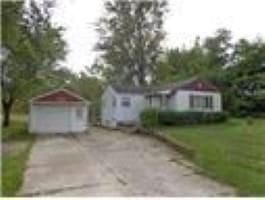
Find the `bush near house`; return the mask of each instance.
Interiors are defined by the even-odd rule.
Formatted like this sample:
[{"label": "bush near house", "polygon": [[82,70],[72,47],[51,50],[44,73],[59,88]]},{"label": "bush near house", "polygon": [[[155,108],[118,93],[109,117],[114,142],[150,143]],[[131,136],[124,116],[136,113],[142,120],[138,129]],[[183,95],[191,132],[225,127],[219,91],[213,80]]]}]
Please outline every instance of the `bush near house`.
[{"label": "bush near house", "polygon": [[146,109],[141,112],[140,115],[141,124],[145,127],[148,128],[157,126],[159,123],[158,119],[159,111],[157,109],[149,108],[150,109]]},{"label": "bush near house", "polygon": [[211,123],[224,122],[227,118],[227,113],[223,112],[213,112],[209,113],[203,112],[178,112],[170,110],[165,110],[167,111],[160,111],[158,117],[159,124],[164,125],[176,125],[195,124],[200,124]]},{"label": "bush near house", "polygon": [[196,124],[200,124],[215,123],[222,122],[226,121],[226,120],[228,116],[226,112],[215,112],[211,113],[201,112],[179,112],[171,110],[166,110],[160,111],[156,109],[145,109],[141,114],[140,116],[142,124],[145,127],[150,127],[160,125],[177,125]]}]

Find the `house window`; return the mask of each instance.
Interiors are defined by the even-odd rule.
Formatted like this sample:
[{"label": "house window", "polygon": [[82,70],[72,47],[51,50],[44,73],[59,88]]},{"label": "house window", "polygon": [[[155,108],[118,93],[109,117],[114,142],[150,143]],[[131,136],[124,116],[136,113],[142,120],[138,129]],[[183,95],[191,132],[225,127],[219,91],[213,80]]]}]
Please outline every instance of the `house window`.
[{"label": "house window", "polygon": [[121,101],[121,105],[124,107],[129,107],[131,103],[130,100],[130,98],[128,97],[123,97]]},{"label": "house window", "polygon": [[212,96],[190,95],[190,108],[194,108],[197,109],[195,108],[204,109],[212,109],[213,107],[213,98]]},{"label": "house window", "polygon": [[76,108],[76,114],[77,118],[83,118],[83,109],[81,107],[77,107],[79,108]]}]

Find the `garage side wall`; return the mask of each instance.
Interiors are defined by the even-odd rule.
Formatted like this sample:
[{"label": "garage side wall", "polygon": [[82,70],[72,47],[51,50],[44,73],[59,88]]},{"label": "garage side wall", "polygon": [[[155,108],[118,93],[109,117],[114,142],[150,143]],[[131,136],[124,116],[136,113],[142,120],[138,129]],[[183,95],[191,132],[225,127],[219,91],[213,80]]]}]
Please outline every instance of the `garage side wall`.
[{"label": "garage side wall", "polygon": [[87,130],[89,126],[88,117],[88,106],[86,105],[78,105],[74,106],[71,106],[70,110],[71,114],[70,128],[71,132],[83,132]]}]

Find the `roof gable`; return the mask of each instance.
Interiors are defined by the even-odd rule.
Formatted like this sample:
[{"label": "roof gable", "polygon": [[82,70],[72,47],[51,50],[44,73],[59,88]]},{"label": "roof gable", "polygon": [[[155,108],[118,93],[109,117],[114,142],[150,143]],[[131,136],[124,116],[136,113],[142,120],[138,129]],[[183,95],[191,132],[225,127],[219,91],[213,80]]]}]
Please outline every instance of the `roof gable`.
[{"label": "roof gable", "polygon": [[32,99],[33,102],[40,102],[38,103],[45,102],[53,102],[57,103],[66,102],[80,102],[87,101],[80,96],[66,89],[59,89],[57,90],[51,91],[38,96]]}]

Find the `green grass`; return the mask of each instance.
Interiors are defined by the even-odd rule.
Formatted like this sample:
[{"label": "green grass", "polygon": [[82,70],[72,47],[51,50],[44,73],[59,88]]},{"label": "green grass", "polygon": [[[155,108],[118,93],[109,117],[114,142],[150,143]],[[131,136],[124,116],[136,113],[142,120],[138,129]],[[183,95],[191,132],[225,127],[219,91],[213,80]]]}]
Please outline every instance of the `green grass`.
[{"label": "green grass", "polygon": [[3,155],[2,160],[2,196],[8,196],[13,197],[11,196],[16,196],[16,192],[18,191],[21,186],[23,182],[23,175],[26,165],[26,164],[32,143],[32,141],[26,143],[28,144],[22,149],[16,152],[9,153],[5,155]]},{"label": "green grass", "polygon": [[23,140],[28,140],[32,138],[33,137],[32,135],[28,133],[26,120],[26,116],[22,115],[12,115],[11,118],[10,126],[8,127],[3,127],[2,132],[2,141],[6,141]]},{"label": "green grass", "polygon": [[[21,186],[23,181],[23,175],[26,165],[30,150],[34,140],[34,136],[27,132],[27,125],[25,121],[20,119],[24,117],[13,117],[9,127],[2,129],[2,139],[4,143],[15,147],[10,151],[5,152],[2,156],[2,196],[15,196],[17,192]],[[23,147],[16,148],[17,143],[24,143]]]},{"label": "green grass", "polygon": [[222,182],[227,183],[237,188],[239,195],[244,195],[265,196],[265,119],[257,119],[253,120],[253,124],[248,124],[244,119],[234,119],[222,124],[169,127],[161,128],[171,139],[185,143],[195,149],[195,154],[193,161],[203,169],[204,173]]}]

